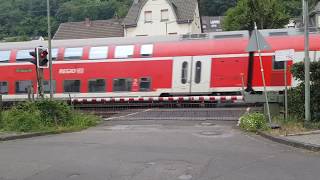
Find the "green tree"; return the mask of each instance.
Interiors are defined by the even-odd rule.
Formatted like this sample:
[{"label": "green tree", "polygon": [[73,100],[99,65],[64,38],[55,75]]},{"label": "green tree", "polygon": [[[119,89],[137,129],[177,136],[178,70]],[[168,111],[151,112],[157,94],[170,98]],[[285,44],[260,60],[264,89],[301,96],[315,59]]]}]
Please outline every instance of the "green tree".
[{"label": "green tree", "polygon": [[224,15],[227,10],[231,7],[235,6],[236,4],[236,0],[200,0],[199,5],[201,14],[207,16],[220,16]]},{"label": "green tree", "polygon": [[289,18],[289,14],[285,10],[281,0],[238,0],[236,7],[229,9],[226,14],[226,17],[223,24],[223,28],[226,30],[244,30],[253,29],[253,22],[257,23],[258,28],[262,29],[273,28],[281,28],[288,23]]}]

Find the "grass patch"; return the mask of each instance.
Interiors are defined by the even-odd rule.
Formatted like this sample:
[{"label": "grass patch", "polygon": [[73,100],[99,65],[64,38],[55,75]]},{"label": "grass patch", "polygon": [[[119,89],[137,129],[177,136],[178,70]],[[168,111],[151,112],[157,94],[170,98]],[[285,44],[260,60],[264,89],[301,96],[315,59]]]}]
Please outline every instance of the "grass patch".
[{"label": "grass patch", "polygon": [[0,132],[40,132],[44,132],[75,131],[85,129],[92,126],[96,125],[101,119],[98,117],[90,114],[86,114],[76,111],[72,110],[66,103],[57,101],[43,100],[44,101],[30,102],[25,102],[13,107],[12,109],[1,112],[0,117]]},{"label": "grass patch", "polygon": [[273,123],[274,122],[280,125],[282,127],[279,129],[271,129],[267,131],[273,135],[282,136],[286,136],[290,134],[294,134],[306,132],[320,129],[320,123],[318,122],[313,122],[307,123],[305,124],[299,117],[295,116],[289,116],[286,121],[283,116],[278,116],[273,119]]}]

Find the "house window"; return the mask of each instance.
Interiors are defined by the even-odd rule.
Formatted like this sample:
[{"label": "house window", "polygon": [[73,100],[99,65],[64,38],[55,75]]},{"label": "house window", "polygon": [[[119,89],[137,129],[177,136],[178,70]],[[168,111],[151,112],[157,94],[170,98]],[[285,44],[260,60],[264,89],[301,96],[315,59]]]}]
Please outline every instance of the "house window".
[{"label": "house window", "polygon": [[140,87],[140,91],[150,91],[151,87],[151,79],[149,78],[140,78],[139,87]]},{"label": "house window", "polygon": [[118,78],[120,79],[114,79],[113,82],[113,91],[119,91],[117,92],[121,91],[119,92],[124,91],[131,91],[132,85],[132,79],[130,78],[124,79],[126,78],[120,78],[122,79]]},{"label": "house window", "polygon": [[32,86],[32,81],[30,80],[25,80],[21,81],[17,81],[15,82],[16,86],[15,88],[16,92],[16,94],[19,94],[28,93],[28,88],[31,88]]},{"label": "house window", "polygon": [[169,14],[168,9],[162,9],[161,12],[161,21],[168,21],[169,19]]},{"label": "house window", "polygon": [[151,57],[153,53],[153,45],[151,44],[146,44],[141,46],[141,50],[140,53],[142,57]]},{"label": "house window", "polygon": [[29,53],[34,51],[32,50],[20,50],[18,52],[17,51],[16,62],[27,62],[34,61],[33,56],[32,57]]},{"label": "house window", "polygon": [[64,80],[64,92],[68,93],[71,92],[80,92],[80,80]]},{"label": "house window", "polygon": [[89,59],[107,59],[108,53],[108,47],[104,46],[105,47],[91,47],[90,50],[89,55]]},{"label": "house window", "polygon": [[66,48],[65,51],[64,56],[64,60],[79,60],[82,56],[83,49],[81,48]]},{"label": "house window", "polygon": [[8,94],[8,83],[9,82],[4,81],[0,82],[0,94]]},{"label": "house window", "polygon": [[[44,89],[45,94],[46,93],[50,93],[50,81],[48,80],[44,80],[43,83],[44,87],[43,85]],[[57,81],[53,80],[52,81],[53,92],[56,92],[56,82]]]},{"label": "house window", "polygon": [[106,91],[106,87],[105,83],[106,84],[104,79],[92,79],[91,81],[90,79],[88,83],[89,87],[89,92],[104,92]]},{"label": "house window", "polygon": [[149,23],[152,22],[152,11],[145,11],[144,16],[145,14],[145,23]]},{"label": "house window", "polygon": [[0,63],[5,63],[9,62],[10,56],[10,51],[0,51]]},{"label": "house window", "polygon": [[133,56],[134,50],[134,46],[132,45],[128,45],[126,46],[116,46],[115,53],[115,58],[129,58]]}]

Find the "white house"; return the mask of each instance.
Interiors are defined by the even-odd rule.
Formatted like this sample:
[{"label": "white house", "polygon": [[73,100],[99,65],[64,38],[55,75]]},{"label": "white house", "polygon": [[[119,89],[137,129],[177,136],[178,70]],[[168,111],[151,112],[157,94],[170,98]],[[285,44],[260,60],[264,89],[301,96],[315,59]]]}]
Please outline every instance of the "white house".
[{"label": "white house", "polygon": [[124,31],[124,35],[128,37],[139,36],[169,35],[179,34],[198,33],[202,33],[201,22],[199,12],[198,0],[134,0],[132,5],[126,17],[123,22]]}]

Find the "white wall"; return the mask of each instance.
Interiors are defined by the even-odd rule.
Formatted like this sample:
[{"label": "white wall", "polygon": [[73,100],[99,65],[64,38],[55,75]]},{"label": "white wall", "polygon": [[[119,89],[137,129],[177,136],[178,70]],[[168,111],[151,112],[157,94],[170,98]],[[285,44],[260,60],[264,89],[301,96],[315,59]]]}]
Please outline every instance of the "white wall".
[{"label": "white wall", "polygon": [[[189,24],[178,24],[176,21],[176,16],[172,8],[168,3],[167,0],[149,0],[142,9],[137,23],[137,27],[125,28],[125,35],[129,37],[146,35],[149,36],[160,35],[164,35],[172,33],[182,34],[193,33],[201,33],[200,25],[200,21],[198,7],[196,8],[195,17],[195,21]],[[166,22],[161,22],[161,9],[168,9],[169,16],[169,20]],[[144,15],[145,11],[152,11],[152,23],[145,23],[144,19]]]}]

